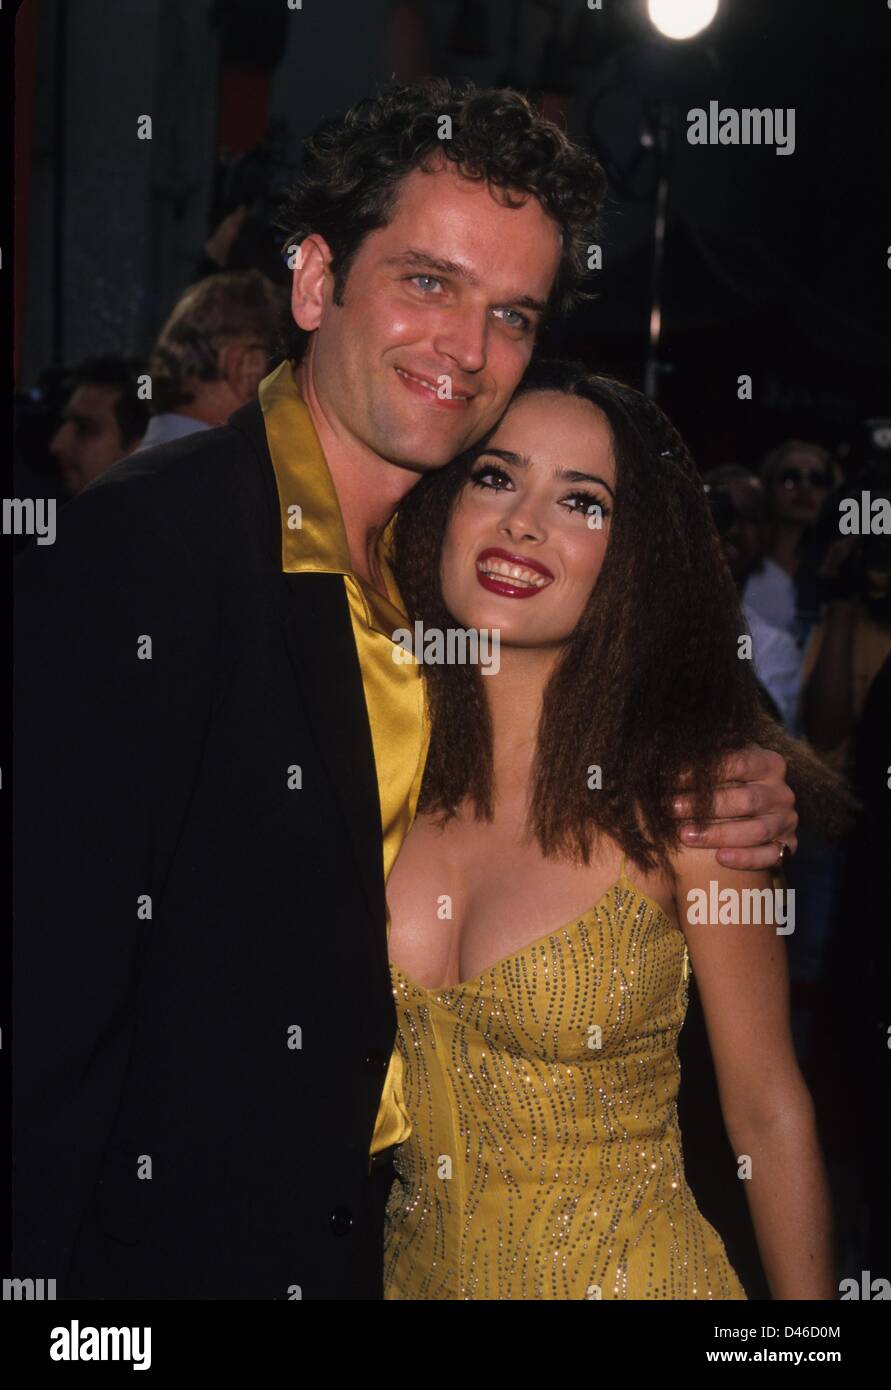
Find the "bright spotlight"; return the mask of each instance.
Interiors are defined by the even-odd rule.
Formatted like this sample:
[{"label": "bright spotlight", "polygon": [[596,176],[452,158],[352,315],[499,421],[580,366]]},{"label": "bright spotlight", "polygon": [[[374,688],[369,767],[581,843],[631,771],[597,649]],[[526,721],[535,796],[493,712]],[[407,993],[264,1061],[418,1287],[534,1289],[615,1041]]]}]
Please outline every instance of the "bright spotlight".
[{"label": "bright spotlight", "polygon": [[686,40],[695,36],[710,25],[717,13],[719,0],[648,0],[648,11],[651,22],[662,35],[673,40]]}]

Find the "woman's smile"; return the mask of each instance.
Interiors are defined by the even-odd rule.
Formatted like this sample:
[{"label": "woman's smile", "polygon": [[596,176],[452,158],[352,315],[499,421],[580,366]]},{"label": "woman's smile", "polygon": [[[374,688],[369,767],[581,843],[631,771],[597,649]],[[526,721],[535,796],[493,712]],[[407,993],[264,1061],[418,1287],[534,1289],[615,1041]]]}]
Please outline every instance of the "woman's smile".
[{"label": "woman's smile", "polygon": [[509,598],[527,598],[535,595],[553,583],[554,575],[547,567],[536,561],[511,554],[498,548],[487,548],[478,555],[476,563],[478,582],[486,589]]}]

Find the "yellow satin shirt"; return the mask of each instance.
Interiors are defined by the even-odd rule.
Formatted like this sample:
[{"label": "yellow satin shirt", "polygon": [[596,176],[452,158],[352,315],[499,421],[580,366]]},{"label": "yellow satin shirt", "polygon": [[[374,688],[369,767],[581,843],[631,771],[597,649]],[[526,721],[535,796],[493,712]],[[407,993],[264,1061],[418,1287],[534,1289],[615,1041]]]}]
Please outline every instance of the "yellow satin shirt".
[{"label": "yellow satin shirt", "polygon": [[[282,571],[342,573],[368,710],[378,784],[383,838],[383,870],[385,883],[414,816],[429,742],[429,729],[420,666],[413,661],[393,661],[393,631],[410,625],[391,570],[392,520],[379,542],[378,559],[389,598],[382,597],[353,572],[336,490],[308,410],[297,388],[289,361],[285,361],[260,383],[259,398],[280,501],[282,524]],[[402,1068],[398,1050],[393,1048],[370,1147],[371,1154],[406,1139],[412,1128],[402,1101]]]}]

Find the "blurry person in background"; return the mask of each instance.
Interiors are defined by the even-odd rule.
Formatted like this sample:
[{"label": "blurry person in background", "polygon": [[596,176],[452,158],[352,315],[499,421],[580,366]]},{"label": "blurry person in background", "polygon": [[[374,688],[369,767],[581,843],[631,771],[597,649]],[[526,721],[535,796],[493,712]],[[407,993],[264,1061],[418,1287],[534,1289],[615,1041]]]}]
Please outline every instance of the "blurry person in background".
[{"label": "blurry person in background", "polygon": [[[741,596],[748,580],[762,561],[766,510],[765,489],[759,478],[742,465],[728,464],[709,471],[703,479],[728,566]],[[763,618],[749,602],[743,600],[742,607],[752,641],[752,656],[756,677],[769,702],[769,709],[790,731],[794,732],[799,691],[801,660],[796,643],[789,633]]]},{"label": "blurry person in background", "polygon": [[150,367],[153,392],[153,414],[141,448],[145,449],[226,423],[232,413],[256,397],[259,383],[269,371],[285,295],[258,270],[245,270],[212,275],[186,289],[163,328],[151,356]]},{"label": "blurry person in background", "polygon": [[[883,534],[846,535],[840,532],[841,503],[847,496],[859,504],[862,492],[891,499],[891,475],[886,464],[876,461],[831,494],[814,530],[823,550],[815,571],[819,618],[812,630],[803,656],[799,718],[802,733],[829,768],[850,778],[858,722],[875,678],[891,653],[891,536]],[[845,887],[843,850],[807,828],[801,836],[799,854],[789,867],[788,882],[796,889],[799,921],[806,925],[789,944],[793,986],[793,1025],[803,1050],[811,1050],[819,1031],[816,1022],[837,969],[828,954],[840,915],[850,912],[850,901]]]},{"label": "blurry person in background", "polygon": [[[817,751],[838,771],[849,771],[849,753],[853,734],[875,677],[891,654],[891,536],[875,522],[865,534],[840,534],[842,497],[833,498],[836,534],[817,573],[823,607],[822,618],[812,633],[804,658],[801,710],[804,733]],[[867,493],[874,503],[881,498],[891,504],[891,473],[885,464],[875,463],[852,479],[842,491],[859,506],[861,495]]]},{"label": "blurry person in background", "polygon": [[58,466],[63,490],[70,496],[76,494],[120,459],[134,453],[145,434],[149,420],[149,403],[138,396],[138,377],[147,370],[138,360],[108,355],[87,359],[75,369],[73,388],[63,412],[62,420],[48,446]]},{"label": "blurry person in background", "polygon": [[[729,568],[741,594],[743,612],[751,634],[756,678],[776,706],[789,732],[798,732],[798,703],[802,674],[802,654],[791,632],[764,617],[750,597],[753,585],[762,580],[761,595],[770,601],[765,605],[778,617],[794,624],[798,614],[795,582],[770,559],[761,571],[766,536],[767,492],[762,480],[740,465],[725,465],[705,474],[704,481]],[[787,870],[787,883],[796,893],[798,927],[788,944],[792,1031],[802,1066],[808,1065],[817,1003],[825,974],[826,957],[839,890],[837,843],[821,835],[819,825],[813,822],[801,829],[799,854]],[[789,491],[807,493],[806,501],[822,497],[822,489],[794,486]],[[793,499],[785,509],[791,513],[797,507]],[[782,512],[786,500],[781,497],[778,505]],[[776,479],[778,490],[786,486]]]},{"label": "blurry person in background", "polygon": [[[811,913],[807,921],[820,923],[822,956],[816,963],[821,988],[813,994],[809,1023],[814,1075],[821,1077],[820,1109],[832,1119],[826,1135],[846,1200],[839,1208],[840,1245],[847,1258],[846,1269],[877,1268],[891,1253],[891,1224],[887,1194],[888,1106],[875,1106],[876,1096],[887,1095],[891,1057],[888,1047],[888,985],[890,964],[887,924],[887,863],[891,824],[891,535],[874,524],[862,534],[840,534],[844,498],[891,499],[891,459],[876,457],[830,497],[821,523],[823,558],[816,572],[822,611],[803,658],[802,729],[827,765],[848,775],[859,806],[857,820],[841,850],[816,843],[804,832],[788,880],[805,873],[811,901],[797,901],[800,921],[803,908],[832,909],[828,923]],[[815,897],[821,878],[831,891]],[[855,924],[857,941],[852,950],[851,926]]]},{"label": "blurry person in background", "polygon": [[818,517],[822,505],[834,485],[841,480],[841,473],[830,452],[821,445],[793,439],[784,442],[766,456],[760,475],[766,491],[768,530],[764,557],[760,566],[748,579],[743,597],[747,604],[773,625],[790,633],[802,648],[807,634],[800,621],[796,580],[807,538]]}]

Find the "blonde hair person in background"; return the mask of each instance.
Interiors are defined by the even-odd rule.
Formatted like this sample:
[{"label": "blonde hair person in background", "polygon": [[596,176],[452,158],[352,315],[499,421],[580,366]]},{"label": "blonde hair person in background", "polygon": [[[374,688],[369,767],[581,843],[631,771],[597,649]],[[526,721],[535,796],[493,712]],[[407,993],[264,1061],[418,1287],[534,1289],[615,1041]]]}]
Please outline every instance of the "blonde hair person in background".
[{"label": "blonde hair person in background", "polygon": [[768,526],[764,558],[759,569],[748,578],[743,595],[743,602],[771,624],[792,634],[801,648],[806,636],[799,621],[796,579],[804,549],[805,538],[816,521],[823,503],[831,490],[843,477],[830,452],[821,445],[790,438],[766,455],[760,473],[767,495]]},{"label": "blonde hair person in background", "polygon": [[150,359],[154,412],[141,446],[142,450],[224,423],[234,411],[256,397],[259,382],[268,373],[284,299],[283,292],[257,269],[214,274],[188,288],[178,301],[161,332]]}]

